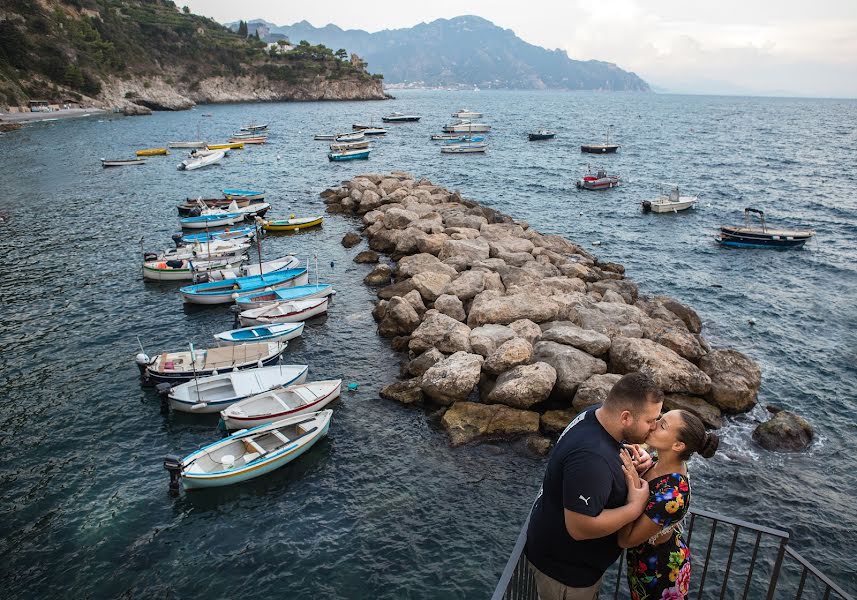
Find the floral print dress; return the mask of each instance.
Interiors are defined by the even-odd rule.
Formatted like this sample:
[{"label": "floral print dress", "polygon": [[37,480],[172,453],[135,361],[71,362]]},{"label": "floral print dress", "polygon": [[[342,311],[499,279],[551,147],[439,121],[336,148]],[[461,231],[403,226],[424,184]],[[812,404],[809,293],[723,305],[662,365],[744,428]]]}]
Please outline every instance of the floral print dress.
[{"label": "floral print dress", "polygon": [[654,538],[660,537],[665,528],[670,528],[669,539],[660,544],[652,544],[652,537],[639,546],[627,550],[628,579],[632,600],[681,600],[687,597],[690,580],[691,567],[690,552],[679,525],[689,509],[690,501],[690,488],[688,479],[680,473],[670,473],[649,481],[650,496],[643,513],[663,528]]}]

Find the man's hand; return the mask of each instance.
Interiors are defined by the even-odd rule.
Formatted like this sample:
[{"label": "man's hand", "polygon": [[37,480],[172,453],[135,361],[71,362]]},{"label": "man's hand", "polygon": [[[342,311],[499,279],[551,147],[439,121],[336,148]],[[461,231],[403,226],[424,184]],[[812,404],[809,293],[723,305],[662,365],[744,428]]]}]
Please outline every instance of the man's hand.
[{"label": "man's hand", "polygon": [[640,474],[644,473],[651,468],[654,463],[652,456],[638,444],[631,445],[627,444],[624,447],[631,453],[632,461],[636,471]]},{"label": "man's hand", "polygon": [[627,495],[626,500],[627,504],[635,506],[642,512],[649,497],[649,487],[647,481],[640,478],[628,453],[623,450],[619,452],[623,463],[622,468],[626,479],[627,489]]}]

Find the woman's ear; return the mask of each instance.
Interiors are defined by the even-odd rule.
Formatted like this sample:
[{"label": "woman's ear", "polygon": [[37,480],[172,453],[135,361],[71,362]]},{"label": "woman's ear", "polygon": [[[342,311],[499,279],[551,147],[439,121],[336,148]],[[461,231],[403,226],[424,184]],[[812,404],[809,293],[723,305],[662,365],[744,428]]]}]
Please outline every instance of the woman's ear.
[{"label": "woman's ear", "polygon": [[685,443],[680,441],[675,441],[672,446],[672,450],[677,454],[681,455],[686,449],[686,445]]}]

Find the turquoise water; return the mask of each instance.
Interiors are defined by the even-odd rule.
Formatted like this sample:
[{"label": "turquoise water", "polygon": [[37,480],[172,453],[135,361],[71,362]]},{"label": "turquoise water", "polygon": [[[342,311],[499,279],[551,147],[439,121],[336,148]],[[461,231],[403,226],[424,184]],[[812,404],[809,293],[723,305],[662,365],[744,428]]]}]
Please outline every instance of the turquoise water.
[{"label": "turquoise water", "polygon": [[[622,263],[647,294],[671,294],[698,309],[712,345],[738,348],[759,362],[764,372],[760,401],[790,408],[812,421],[818,437],[808,453],[771,455],[749,441],[754,419],[765,418],[763,409],[729,420],[718,456],[691,464],[696,506],[792,531],[792,545],[850,591],[856,591],[850,553],[857,545],[853,449],[856,444],[855,238],[857,234],[856,101],[543,92],[402,92],[391,102],[222,105],[138,118],[96,118],[34,125],[0,138],[0,175],[4,184],[0,238],[6,276],[0,280],[0,385],[5,409],[0,416],[1,597],[234,597],[248,593],[304,598],[470,598],[490,595],[541,480],[544,461],[506,443],[450,449],[435,416],[379,399],[377,389],[395,378],[401,357],[376,335],[370,312],[373,293],[360,282],[370,267],[350,260],[364,245],[345,251],[338,240],[359,223],[342,215],[327,216],[323,228],[265,240],[263,252],[270,259],[289,252],[318,261],[319,278],[339,290],[328,316],[308,323],[302,337],[289,343],[287,363],[310,365],[309,380],[339,377],[360,386],[337,403],[328,438],[291,466],[242,486],[170,497],[161,458],[168,453],[185,454],[217,438],[216,418],[183,414],[161,415],[155,393],[140,388],[133,360],[139,336],[148,352],[208,342],[233,324],[228,308],[197,309],[183,306],[174,285],[143,283],[139,269],[140,239],[147,249],[167,248],[177,228],[176,202],[228,188],[265,188],[274,216],[322,214],[318,191],[361,172],[405,169],[528,222],[543,232],[564,234],[608,260]],[[189,173],[176,171],[180,150],[140,167],[102,170],[98,158],[130,157],[134,150],[184,139],[224,140],[229,132],[250,121],[271,123],[271,143],[234,153],[222,165]],[[744,206],[764,208],[771,224],[813,227],[819,235],[804,251],[727,250],[712,241],[719,223],[739,222]],[[344,130],[396,110],[425,115],[420,123],[393,125],[366,162],[332,164],[311,134]],[[484,111],[493,130],[487,156],[448,156],[427,139],[461,106]],[[677,182],[701,199],[697,211],[678,215],[642,215],[638,201],[657,195],[660,181]],[[574,191],[573,184],[589,164],[621,173],[626,185],[603,193]],[[580,155],[579,143],[599,141],[609,124],[623,150],[610,158]],[[527,143],[525,132],[545,125],[558,131],[554,141]]]}]

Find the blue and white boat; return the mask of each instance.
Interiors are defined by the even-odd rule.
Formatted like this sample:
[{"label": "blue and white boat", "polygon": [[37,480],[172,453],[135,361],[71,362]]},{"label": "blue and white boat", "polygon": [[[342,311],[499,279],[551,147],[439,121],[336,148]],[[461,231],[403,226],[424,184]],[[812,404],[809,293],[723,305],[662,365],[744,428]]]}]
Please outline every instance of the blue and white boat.
[{"label": "blue and white boat", "polygon": [[481,142],[485,140],[484,136],[474,136],[462,135],[462,136],[447,138],[444,141],[445,144],[452,144],[474,142]]},{"label": "blue and white boat", "polygon": [[195,242],[204,243],[211,240],[239,240],[243,238],[252,239],[256,233],[256,228],[253,226],[245,226],[221,231],[211,232],[205,232],[189,234],[185,234],[181,236],[182,243],[191,244]]},{"label": "blue and white boat", "polygon": [[304,327],[304,322],[298,323],[275,323],[248,327],[230,330],[218,333],[214,337],[219,341],[233,344],[251,342],[274,341],[287,341],[298,337],[302,334]]},{"label": "blue and white boat", "polygon": [[164,466],[170,474],[170,489],[177,492],[181,482],[186,490],[201,488],[219,487],[235,484],[263,475],[287,464],[302,455],[327,434],[333,411],[328,409],[306,415],[299,415],[246,430],[241,430],[230,436],[206,446],[184,457],[168,456],[164,459]]},{"label": "blue and white boat", "polygon": [[225,409],[237,402],[280,387],[304,383],[308,370],[308,365],[277,365],[236,371],[227,371],[218,374],[195,378],[172,388],[168,395],[170,407],[174,410],[182,412],[205,413],[215,413]]},{"label": "blue and white boat", "polygon": [[254,275],[181,287],[180,292],[185,302],[199,304],[216,304],[231,303],[238,297],[256,292],[267,293],[273,292],[276,288],[302,286],[308,282],[307,270],[303,268],[295,268],[282,271],[277,271],[260,275]]},{"label": "blue and white boat", "polygon": [[331,284],[318,284],[298,285],[285,289],[268,290],[239,297],[236,302],[242,311],[255,308],[259,308],[281,302],[295,300],[302,300],[312,298],[326,297],[335,293]]},{"label": "blue and white boat", "polygon": [[225,189],[221,191],[226,198],[239,197],[249,198],[251,200],[264,200],[265,196],[265,192],[263,191],[236,189]]},{"label": "blue and white boat", "polygon": [[241,212],[232,212],[220,211],[216,213],[180,218],[181,227],[185,229],[202,229],[211,227],[228,226],[243,221],[245,217],[245,213]]},{"label": "blue and white boat", "polygon": [[327,154],[330,161],[344,161],[364,159],[368,159],[371,149],[354,149],[356,150],[333,151]]}]

